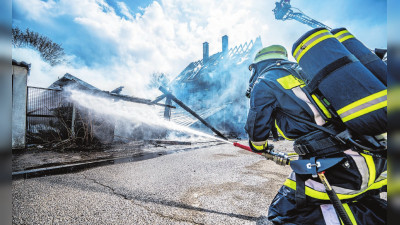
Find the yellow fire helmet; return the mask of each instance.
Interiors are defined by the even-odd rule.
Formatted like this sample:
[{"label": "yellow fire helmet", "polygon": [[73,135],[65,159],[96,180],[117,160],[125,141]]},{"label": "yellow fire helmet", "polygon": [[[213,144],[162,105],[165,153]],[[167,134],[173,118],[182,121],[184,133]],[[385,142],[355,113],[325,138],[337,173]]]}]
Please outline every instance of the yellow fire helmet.
[{"label": "yellow fire helmet", "polygon": [[263,61],[269,59],[281,59],[288,60],[288,54],[285,48],[286,47],[284,47],[280,45],[271,45],[271,46],[261,49],[256,55],[254,59],[253,64],[255,64],[261,61]]}]

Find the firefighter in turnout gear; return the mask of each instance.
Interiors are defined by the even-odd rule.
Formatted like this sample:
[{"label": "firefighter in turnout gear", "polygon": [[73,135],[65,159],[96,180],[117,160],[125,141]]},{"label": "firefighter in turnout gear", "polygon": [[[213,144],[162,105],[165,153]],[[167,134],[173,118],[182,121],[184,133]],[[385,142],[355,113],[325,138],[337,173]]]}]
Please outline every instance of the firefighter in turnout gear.
[{"label": "firefighter in turnout gear", "polygon": [[386,201],[381,199],[379,195],[386,187],[386,157],[375,157],[369,154],[356,151],[349,143],[342,142],[323,130],[325,129],[336,134],[346,133],[346,127],[326,122],[334,116],[332,111],[326,108],[316,96],[308,94],[304,88],[309,81],[302,75],[302,70],[297,63],[289,61],[286,49],[278,44],[261,49],[256,55],[254,61],[248,68],[252,71],[246,96],[250,98],[250,108],[245,129],[249,136],[249,145],[254,152],[263,152],[274,148],[267,141],[272,128],[276,127],[281,136],[288,140],[294,141],[294,151],[299,154],[299,160],[290,163],[293,171],[281,187],[269,208],[268,219],[276,224],[342,224],[321,181],[317,176],[318,172],[325,171],[325,176],[336,193],[346,213],[352,224],[386,224]]}]

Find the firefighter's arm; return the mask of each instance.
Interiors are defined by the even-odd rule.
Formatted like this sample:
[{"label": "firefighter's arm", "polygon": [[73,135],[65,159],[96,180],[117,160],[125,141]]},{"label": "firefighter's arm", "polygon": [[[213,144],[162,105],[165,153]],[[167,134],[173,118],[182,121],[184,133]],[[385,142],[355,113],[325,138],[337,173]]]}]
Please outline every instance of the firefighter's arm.
[{"label": "firefighter's arm", "polygon": [[273,89],[267,85],[264,81],[257,81],[252,91],[250,101],[250,108],[245,128],[249,136],[249,145],[253,151],[258,152],[262,152],[269,148],[273,146],[271,144],[268,148],[268,141],[269,134],[273,125],[273,117],[272,117],[274,109],[276,105],[276,99],[273,93]]}]

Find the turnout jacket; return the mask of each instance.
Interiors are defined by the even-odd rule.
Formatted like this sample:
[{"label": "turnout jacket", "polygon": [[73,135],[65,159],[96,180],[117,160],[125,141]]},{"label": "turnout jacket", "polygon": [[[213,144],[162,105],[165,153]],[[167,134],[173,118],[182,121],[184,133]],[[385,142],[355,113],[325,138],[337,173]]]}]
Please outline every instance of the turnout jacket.
[{"label": "turnout jacket", "polygon": [[[286,70],[275,68],[261,74],[257,74],[258,78],[255,82],[250,97],[250,108],[245,129],[249,136],[249,144],[253,151],[263,151],[268,144],[267,140],[272,127],[276,127],[281,136],[289,140],[294,140],[316,130],[316,128],[297,121],[282,112],[283,111],[322,126],[326,123],[318,111],[322,111],[326,116],[326,112],[323,108],[318,109],[310,102],[302,89],[305,85],[304,82]],[[386,203],[378,200],[377,194],[386,187],[387,182],[386,175],[386,159],[380,159],[348,149],[338,155],[345,159],[340,163],[326,170],[326,176],[345,206],[351,219],[361,224],[384,224],[386,219],[385,211]],[[296,191],[297,185],[296,180],[301,178],[292,171],[270,206],[268,218],[276,223],[315,224],[331,224],[332,218],[337,218],[335,214],[323,185],[317,178],[307,175],[301,177],[306,198],[306,205],[300,208],[296,206]],[[379,213],[375,213],[364,205],[353,203],[357,200],[361,202],[367,196],[376,196],[369,199],[368,206],[381,206]],[[275,64],[278,60],[268,60],[260,66],[259,71],[271,64]],[[368,218],[361,211],[369,211]],[[370,220],[374,222],[364,223]]]},{"label": "turnout jacket", "polygon": [[[278,111],[277,108],[311,122],[324,122],[317,110],[308,100],[301,88],[305,86],[304,82],[284,69],[272,69],[260,75],[254,85],[250,99],[250,108],[245,129],[249,136],[250,141],[250,145],[255,151],[260,150],[267,142],[272,127],[275,126],[280,134],[286,139],[293,140],[317,129],[311,126],[299,122]],[[277,60],[268,60],[267,65],[275,63]]]}]

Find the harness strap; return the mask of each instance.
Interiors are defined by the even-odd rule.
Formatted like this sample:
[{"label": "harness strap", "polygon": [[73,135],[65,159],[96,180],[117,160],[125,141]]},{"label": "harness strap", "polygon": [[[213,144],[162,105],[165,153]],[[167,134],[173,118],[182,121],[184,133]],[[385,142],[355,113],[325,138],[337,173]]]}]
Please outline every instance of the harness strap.
[{"label": "harness strap", "polygon": [[314,77],[311,81],[306,87],[309,92],[310,93],[311,93],[316,90],[322,80],[324,79],[338,69],[348,64],[359,61],[353,54],[346,56],[338,59],[328,65],[319,71]]},{"label": "harness strap", "polygon": [[278,108],[277,110],[282,113],[299,122],[306,124],[324,132],[330,135],[330,137],[315,141],[310,141],[309,144],[300,144],[294,145],[294,151],[300,155],[319,156],[323,156],[335,154],[341,152],[345,149],[342,144],[336,137],[338,134],[337,132],[322,126],[316,124],[293,115],[285,111]]},{"label": "harness strap", "polygon": [[266,72],[267,72],[272,69],[281,69],[283,68],[288,69],[286,68],[281,66],[286,65],[291,65],[296,64],[296,63],[288,61],[277,61],[276,63],[269,66],[265,68],[259,73],[260,75]]},{"label": "harness strap", "polygon": [[331,130],[324,127],[311,122],[306,120],[293,115],[285,111],[280,109],[281,108],[277,108],[278,111],[282,113],[299,122],[304,123],[308,125],[323,131],[333,136],[336,136],[337,134],[337,133]]},{"label": "harness strap", "polygon": [[342,152],[346,149],[342,147],[342,146],[335,138],[329,137],[324,139],[316,141],[310,141],[309,144],[295,144],[294,146],[294,150],[297,154],[301,155],[314,156],[316,157],[321,156],[326,156],[331,155]]},{"label": "harness strap", "polygon": [[305,185],[305,181],[306,180],[302,179],[301,175],[300,175],[296,173],[296,186],[295,197],[296,207],[299,208],[306,206],[306,202]]},{"label": "harness strap", "polygon": [[248,91],[250,94],[252,90],[255,83],[262,74],[267,72],[270,70],[275,69],[279,69],[286,68],[282,66],[285,65],[291,64],[295,64],[295,63],[287,61],[278,61],[274,64],[270,65],[265,68],[260,72],[259,73],[257,72],[253,73],[249,81],[249,86]]}]

